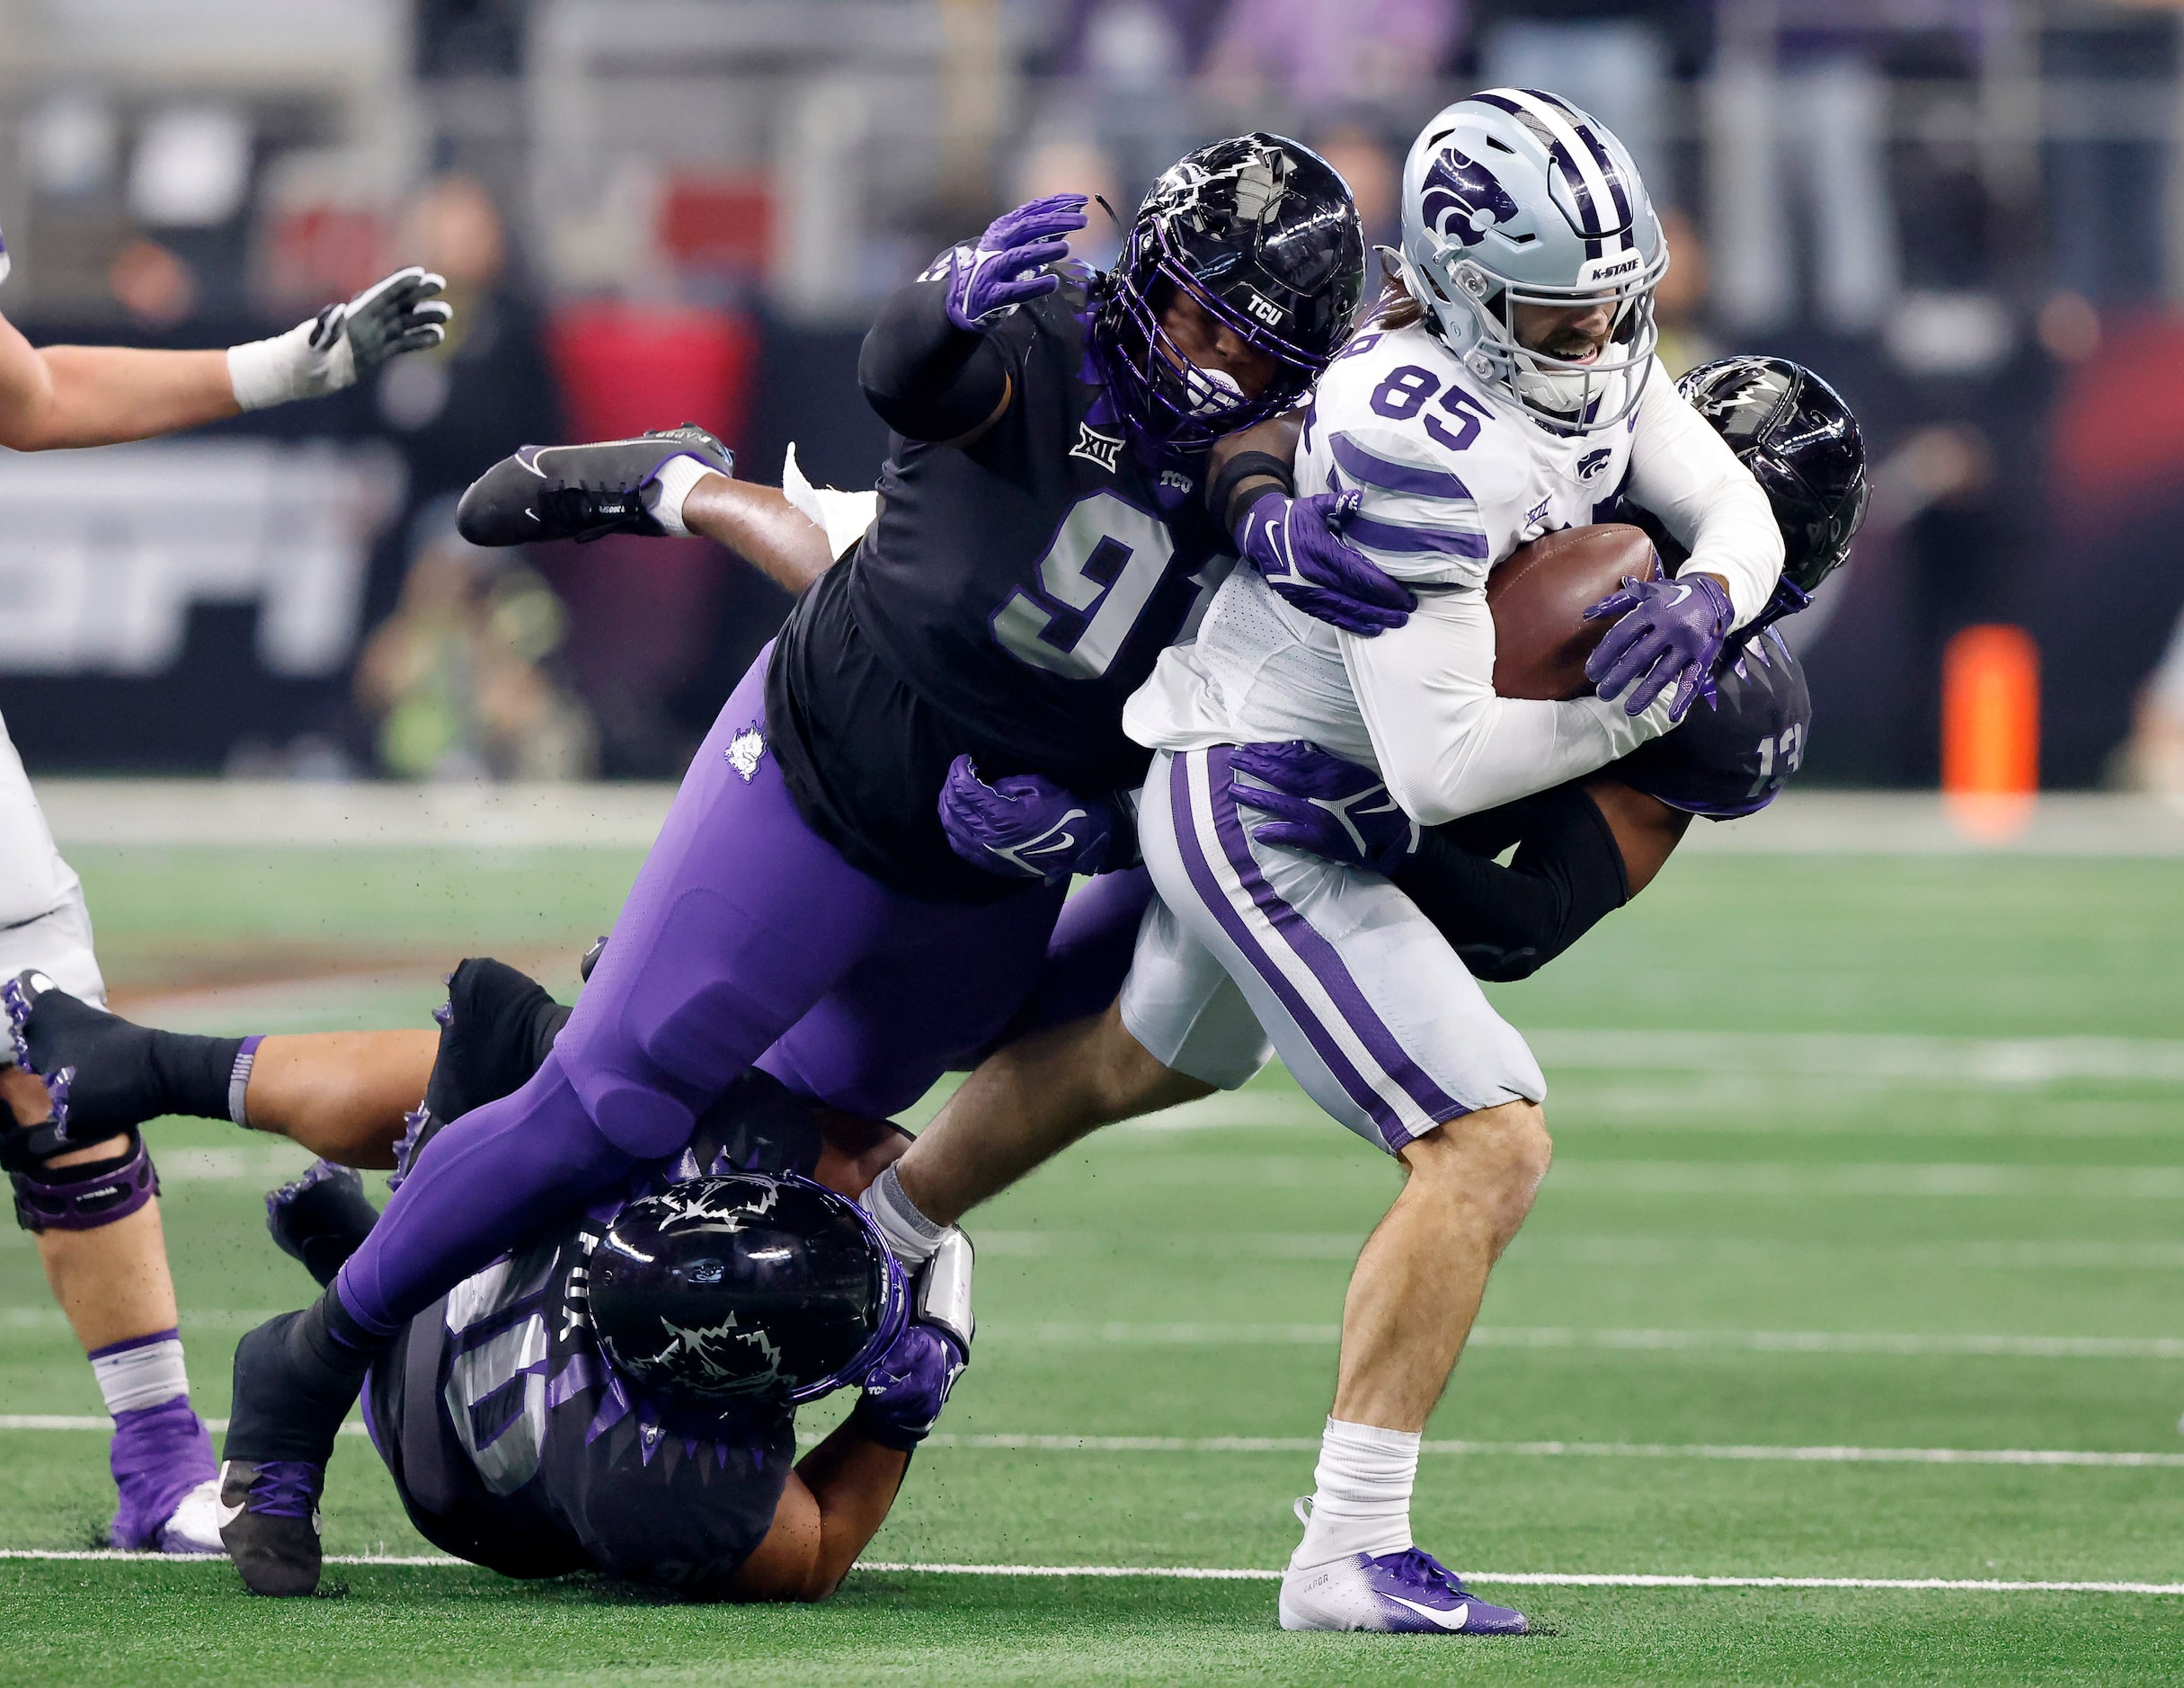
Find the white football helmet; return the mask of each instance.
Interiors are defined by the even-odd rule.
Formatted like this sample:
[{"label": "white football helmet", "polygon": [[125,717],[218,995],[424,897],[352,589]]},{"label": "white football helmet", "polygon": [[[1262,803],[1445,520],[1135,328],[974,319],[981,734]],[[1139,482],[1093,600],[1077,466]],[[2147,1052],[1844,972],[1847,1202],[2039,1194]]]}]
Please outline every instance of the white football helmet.
[{"label": "white football helmet", "polygon": [[[1427,124],[1408,155],[1404,173],[1401,273],[1433,330],[1479,378],[1503,386],[1524,410],[1561,432],[1588,432],[1624,421],[1639,400],[1657,342],[1652,296],[1669,262],[1657,220],[1630,154],[1603,125],[1558,96],[1535,90],[1495,89],[1449,105]],[[1568,307],[1611,300],[1615,313],[1610,341],[1586,363],[1525,349],[1515,339],[1513,312],[1520,305]]]}]

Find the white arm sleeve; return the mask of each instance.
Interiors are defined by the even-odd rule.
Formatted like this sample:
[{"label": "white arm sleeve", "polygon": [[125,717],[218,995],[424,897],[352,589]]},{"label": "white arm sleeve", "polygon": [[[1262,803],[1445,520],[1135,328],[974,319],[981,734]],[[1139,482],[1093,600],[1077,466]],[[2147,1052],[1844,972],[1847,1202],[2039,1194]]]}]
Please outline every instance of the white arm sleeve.
[{"label": "white arm sleeve", "polygon": [[1382,776],[1399,805],[1423,825],[1434,825],[1531,795],[1595,770],[1666,731],[1669,691],[1635,718],[1620,704],[1591,697],[1558,702],[1503,698],[1492,690],[1496,631],[1482,590],[1425,592],[1405,626],[1369,639],[1340,635],[1345,662]]},{"label": "white arm sleeve", "polygon": [[1765,493],[1724,441],[1656,366],[1638,408],[1627,492],[1633,501],[1656,515],[1691,555],[1686,569],[1715,573],[1727,582],[1737,626],[1746,623],[1764,607],[1779,579],[1784,557],[1783,540]]}]

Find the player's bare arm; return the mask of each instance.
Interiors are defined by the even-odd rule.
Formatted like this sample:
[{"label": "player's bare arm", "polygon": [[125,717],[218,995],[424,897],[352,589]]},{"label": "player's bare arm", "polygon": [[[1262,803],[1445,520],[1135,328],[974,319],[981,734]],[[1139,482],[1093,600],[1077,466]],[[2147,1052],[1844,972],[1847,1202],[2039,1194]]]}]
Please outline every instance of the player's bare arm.
[{"label": "player's bare arm", "polygon": [[20,451],[88,447],[152,438],[261,408],[337,391],[392,356],[439,342],[450,308],[436,298],[444,283],[419,269],[397,271],[347,303],[334,305],[283,335],[221,351],[182,351],[67,345],[36,349],[14,326],[0,317],[0,445]]}]

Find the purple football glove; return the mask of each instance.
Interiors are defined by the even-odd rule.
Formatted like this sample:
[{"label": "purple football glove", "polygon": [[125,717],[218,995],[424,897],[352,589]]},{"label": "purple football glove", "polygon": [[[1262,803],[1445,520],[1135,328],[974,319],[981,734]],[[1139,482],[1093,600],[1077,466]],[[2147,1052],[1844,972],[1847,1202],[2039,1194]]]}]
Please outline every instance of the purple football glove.
[{"label": "purple football glove", "polygon": [[949,254],[946,311],[952,322],[965,331],[981,331],[1010,307],[1056,290],[1061,283],[1058,275],[1032,273],[1069,255],[1064,235],[1087,227],[1085,195],[1061,194],[1034,200],[995,218],[974,246],[959,246]]},{"label": "purple football glove", "polygon": [[1279,817],[1252,828],[1252,837],[1260,842],[1298,849],[1346,866],[1363,867],[1391,877],[1417,847],[1420,831],[1375,774],[1304,741],[1244,746],[1231,752],[1230,768],[1261,783],[1265,789],[1238,782],[1231,786],[1237,804]]},{"label": "purple football glove", "polygon": [[1585,610],[1585,618],[1618,617],[1588,660],[1585,671],[1601,697],[1612,700],[1628,686],[1632,688],[1624,707],[1632,717],[1643,712],[1665,689],[1675,686],[1669,719],[1680,723],[1696,696],[1715,697],[1712,674],[1734,621],[1734,611],[1725,586],[1712,574],[1699,573],[1679,579],[1640,582],[1625,576],[1619,591]]},{"label": "purple football glove", "polygon": [[937,1325],[912,1322],[874,1365],[862,1385],[863,1392],[852,1417],[866,1435],[885,1446],[909,1453],[930,1433],[957,1379],[967,1366],[968,1354],[952,1333]]},{"label": "purple football glove", "polygon": [[1296,608],[1342,630],[1367,637],[1405,624],[1416,601],[1413,594],[1340,538],[1341,529],[1359,507],[1359,493],[1322,493],[1292,501],[1271,487],[1255,499],[1238,522],[1234,536],[1240,557],[1250,564],[1279,595]]},{"label": "purple football glove", "polygon": [[1040,775],[1009,776],[990,786],[980,777],[971,756],[962,754],[952,763],[938,804],[942,828],[954,851],[966,861],[995,875],[1038,879],[1050,885],[1065,883],[1071,875],[1100,873],[1113,846],[1117,820],[1108,803],[1079,797]]}]

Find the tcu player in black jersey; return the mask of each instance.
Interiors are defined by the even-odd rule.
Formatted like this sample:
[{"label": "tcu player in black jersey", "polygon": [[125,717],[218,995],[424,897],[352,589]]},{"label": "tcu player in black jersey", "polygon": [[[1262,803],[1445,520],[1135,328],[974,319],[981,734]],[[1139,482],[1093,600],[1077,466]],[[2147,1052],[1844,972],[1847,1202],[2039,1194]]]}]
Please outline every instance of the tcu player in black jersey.
[{"label": "tcu player in black jersey", "polygon": [[[959,1232],[912,1286],[853,1197],[907,1139],[883,1124],[827,1115],[763,1074],[748,1073],[706,1114],[680,1157],[639,1173],[579,1217],[556,1219],[409,1322],[372,1367],[364,1393],[366,1426],[417,1529],[441,1550],[516,1577],[591,1570],[709,1599],[820,1599],[831,1593],[887,1514],[908,1465],[967,1360],[972,1334],[971,1249]],[[511,967],[473,959],[453,975],[433,1071],[400,1159],[410,1164],[448,1115],[506,1093],[536,1069],[569,1012]],[[238,1418],[262,1457],[224,1465],[220,1501],[239,1571],[260,1593],[307,1593],[319,1574],[316,1467],[278,1458],[290,1426]],[[355,1174],[324,1161],[267,1199],[273,1238],[324,1284],[369,1233],[376,1216]],[[802,1461],[795,1460],[795,1408],[844,1386],[860,1390],[848,1420]],[[238,1370],[276,1340],[293,1315],[249,1337]],[[426,1161],[414,1177],[446,1176]]]},{"label": "tcu player in black jersey", "polygon": [[[1083,226],[1080,199],[1041,201],[1008,215],[889,303],[867,342],[860,378],[894,429],[878,525],[847,566],[825,574],[728,702],[697,755],[573,1019],[522,1089],[451,1124],[426,1152],[448,1175],[409,1182],[311,1313],[246,1349],[227,1458],[260,1459],[246,1424],[307,1426],[282,1458],[320,1467],[367,1365],[423,1307],[525,1235],[538,1213],[563,1210],[688,1142],[697,1117],[755,1062],[803,1092],[869,1115],[904,1105],[1004,1028],[1043,964],[1061,889],[997,880],[955,857],[936,806],[949,764],[962,753],[1096,789],[1132,780],[1144,758],[1120,733],[1120,705],[1176,634],[1225,548],[1200,499],[1203,458],[1215,436],[1292,406],[1346,335],[1363,284],[1363,239],[1348,189],[1321,159],[1291,142],[1258,134],[1198,149],[1155,184],[1111,276],[1056,273],[1065,233]],[[584,527],[582,483],[628,461],[626,441],[590,465],[568,453],[528,451],[466,498],[471,537],[528,537]],[[665,531],[711,466],[672,441],[651,441],[617,507]],[[1260,555],[1296,591],[1302,558],[1342,555],[1319,503],[1296,504]],[[1383,625],[1408,601],[1384,581]]]}]

